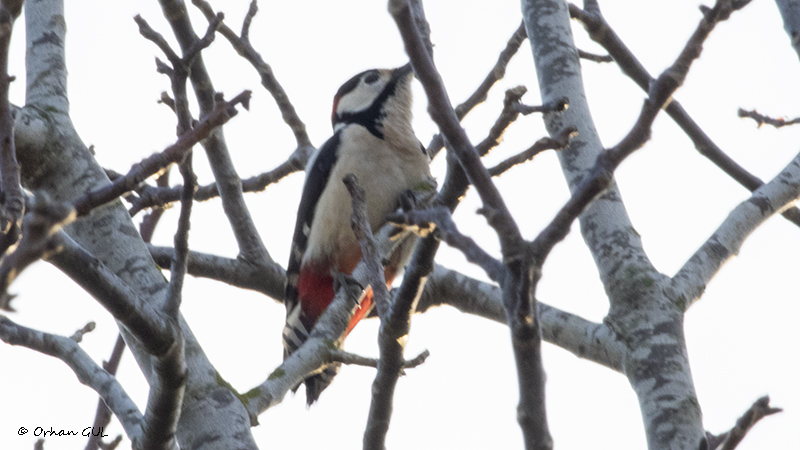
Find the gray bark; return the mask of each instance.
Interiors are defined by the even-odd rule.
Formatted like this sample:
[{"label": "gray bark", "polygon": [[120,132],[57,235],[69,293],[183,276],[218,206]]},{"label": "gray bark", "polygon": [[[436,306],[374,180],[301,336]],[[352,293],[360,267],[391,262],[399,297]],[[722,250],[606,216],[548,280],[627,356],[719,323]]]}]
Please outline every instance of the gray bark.
[{"label": "gray bark", "polygon": [[[691,376],[683,333],[683,311],[669,294],[669,279],[655,270],[644,251],[639,236],[633,228],[616,185],[612,183],[611,187],[588,207],[580,217],[581,232],[593,256],[611,305],[605,322],[626,345],[623,361],[623,370],[638,397],[650,449],[697,449],[704,438],[701,414]],[[590,171],[603,148],[591,119],[581,78],[580,61],[572,38],[566,2],[558,0],[522,0],[523,15],[536,66],[539,85],[543,103],[554,102],[566,96],[570,102],[568,110],[560,114],[545,114],[545,124],[552,137],[569,125],[578,128],[578,136],[572,139],[568,148],[559,153],[561,166],[571,190],[575,190],[581,181]]]}]

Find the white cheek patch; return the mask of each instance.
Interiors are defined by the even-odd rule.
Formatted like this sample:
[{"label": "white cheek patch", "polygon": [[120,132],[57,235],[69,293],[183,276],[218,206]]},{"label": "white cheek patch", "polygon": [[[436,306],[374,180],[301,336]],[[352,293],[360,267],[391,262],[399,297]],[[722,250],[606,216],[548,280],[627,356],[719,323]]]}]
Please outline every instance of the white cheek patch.
[{"label": "white cheek patch", "polygon": [[357,112],[368,108],[380,93],[384,83],[376,83],[372,85],[366,85],[362,83],[358,87],[341,98],[337,106],[337,115],[346,112]]}]

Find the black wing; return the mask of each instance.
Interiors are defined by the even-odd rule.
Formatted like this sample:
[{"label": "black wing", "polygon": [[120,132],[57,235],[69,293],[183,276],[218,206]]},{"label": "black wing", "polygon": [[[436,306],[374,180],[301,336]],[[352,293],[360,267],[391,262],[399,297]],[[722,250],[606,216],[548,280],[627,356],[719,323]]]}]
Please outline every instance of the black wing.
[{"label": "black wing", "polygon": [[321,147],[308,170],[297,214],[297,218],[287,270],[287,280],[285,303],[287,310],[287,316],[294,308],[298,299],[297,283],[303,256],[305,252],[309,233],[314,217],[316,205],[328,181],[333,167],[338,157],[338,150],[340,143],[341,130],[336,133]]}]

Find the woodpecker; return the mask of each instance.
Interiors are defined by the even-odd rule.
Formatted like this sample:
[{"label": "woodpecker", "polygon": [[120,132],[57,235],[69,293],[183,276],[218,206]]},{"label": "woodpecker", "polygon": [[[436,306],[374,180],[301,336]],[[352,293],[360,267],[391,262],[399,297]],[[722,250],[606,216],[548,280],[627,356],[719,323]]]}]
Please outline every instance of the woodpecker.
[{"label": "woodpecker", "polygon": [[[368,217],[374,232],[386,223],[386,215],[397,208],[399,196],[430,177],[428,154],[412,130],[412,100],[411,85],[413,70],[410,63],[395,69],[372,69],[356,75],[341,86],[334,97],[332,113],[333,136],[312,156],[306,171],[306,178],[299,207],[287,271],[286,303],[287,319],[283,333],[284,359],[297,349],[307,338],[317,320],[334,298],[333,273],[351,274],[362,257],[361,249],[350,225],[351,199],[341,179],[348,173],[354,173],[365,191]],[[316,401],[338,370],[338,365],[333,365],[304,380],[308,406]],[[396,250],[385,267],[387,287],[403,268],[411,253],[414,241],[410,240]],[[372,290],[368,288],[347,328],[346,335],[373,307]]]}]

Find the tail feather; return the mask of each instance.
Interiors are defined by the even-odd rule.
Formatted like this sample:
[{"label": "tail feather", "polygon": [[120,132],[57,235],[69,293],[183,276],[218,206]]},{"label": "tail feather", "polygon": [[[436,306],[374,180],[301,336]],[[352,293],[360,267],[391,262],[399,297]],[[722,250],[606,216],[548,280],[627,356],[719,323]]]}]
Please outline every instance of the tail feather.
[{"label": "tail feather", "polygon": [[310,406],[317,401],[322,391],[332,383],[333,379],[339,371],[341,367],[341,363],[333,363],[327,367],[320,373],[305,379],[307,405]]}]

